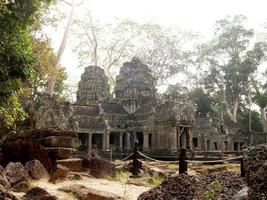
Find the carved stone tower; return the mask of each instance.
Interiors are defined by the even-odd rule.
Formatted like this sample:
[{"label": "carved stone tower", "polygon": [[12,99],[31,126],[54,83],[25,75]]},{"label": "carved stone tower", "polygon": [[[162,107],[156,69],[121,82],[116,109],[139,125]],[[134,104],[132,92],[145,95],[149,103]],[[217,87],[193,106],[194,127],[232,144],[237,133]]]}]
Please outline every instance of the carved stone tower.
[{"label": "carved stone tower", "polygon": [[121,68],[119,74],[116,78],[116,85],[114,90],[116,99],[125,109],[129,113],[133,113],[140,108],[142,104],[155,100],[155,95],[156,91],[155,86],[155,80],[152,75],[150,70],[147,65],[144,65],[138,58],[134,57],[130,62],[125,62]]},{"label": "carved stone tower", "polygon": [[106,101],[110,100],[111,96],[109,92],[109,89],[108,80],[103,69],[97,66],[88,66],[90,67],[86,67],[84,72],[81,76],[81,80],[79,81],[77,95],[77,104],[82,105],[96,105],[100,102]]}]

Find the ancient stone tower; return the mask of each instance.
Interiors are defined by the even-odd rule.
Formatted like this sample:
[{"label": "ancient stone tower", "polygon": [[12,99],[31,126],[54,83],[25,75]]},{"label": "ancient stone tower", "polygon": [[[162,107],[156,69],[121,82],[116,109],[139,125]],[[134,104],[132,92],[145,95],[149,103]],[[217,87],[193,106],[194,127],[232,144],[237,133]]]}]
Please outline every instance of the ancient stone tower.
[{"label": "ancient stone tower", "polygon": [[107,101],[109,101],[111,96],[109,92],[109,89],[108,80],[103,69],[97,66],[88,66],[90,67],[86,67],[84,72],[81,76],[81,80],[79,81],[77,95],[77,104],[82,105],[96,105],[100,102]]},{"label": "ancient stone tower", "polygon": [[147,65],[142,64],[142,62],[138,58],[134,58],[129,62],[124,63],[120,70],[119,74],[116,78],[116,85],[114,90],[116,99],[124,108],[129,113],[133,113],[146,103],[150,101],[150,102],[154,101],[156,92],[155,85],[155,80],[152,75],[150,70]]}]

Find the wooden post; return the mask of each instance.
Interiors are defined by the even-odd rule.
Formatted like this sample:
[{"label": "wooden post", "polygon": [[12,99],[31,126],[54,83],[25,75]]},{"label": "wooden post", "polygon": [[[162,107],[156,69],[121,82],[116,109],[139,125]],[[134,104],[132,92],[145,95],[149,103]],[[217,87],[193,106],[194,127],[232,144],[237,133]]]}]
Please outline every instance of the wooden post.
[{"label": "wooden post", "polygon": [[245,177],[244,163],[243,156],[240,160],[240,167],[241,177]]},{"label": "wooden post", "polygon": [[113,150],[114,149],[110,148],[110,159],[111,163],[113,159]]},{"label": "wooden post", "polygon": [[133,155],[133,170],[132,172],[133,176],[138,176],[139,172],[139,168],[138,163],[139,165],[138,156],[138,149],[139,143],[137,140],[135,143]]},{"label": "wooden post", "polygon": [[187,165],[186,158],[187,160],[186,155],[186,150],[185,148],[181,148],[181,151],[179,159],[179,174],[186,173],[187,173]]}]

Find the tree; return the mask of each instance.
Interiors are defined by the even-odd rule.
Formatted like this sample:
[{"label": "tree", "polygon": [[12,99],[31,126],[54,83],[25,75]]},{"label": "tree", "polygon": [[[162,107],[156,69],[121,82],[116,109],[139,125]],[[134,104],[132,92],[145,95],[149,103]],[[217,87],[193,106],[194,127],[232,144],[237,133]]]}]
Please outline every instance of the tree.
[{"label": "tree", "polygon": [[[220,101],[224,107],[227,114],[232,121],[237,122],[237,113],[242,96],[247,94],[249,86],[249,76],[255,72],[257,65],[262,59],[263,54],[261,54],[264,45],[258,43],[254,44],[252,49],[249,48],[252,43],[254,33],[252,29],[247,29],[244,24],[246,17],[240,15],[232,17],[226,17],[225,19],[217,21],[216,26],[215,37],[207,49],[206,59],[209,69],[206,73],[208,74],[204,78],[206,88],[213,97]],[[252,56],[254,60],[251,60]]]},{"label": "tree", "polygon": [[189,92],[189,99],[190,99],[195,103],[197,108],[196,111],[196,116],[201,117],[206,117],[213,112],[212,105],[214,103],[211,97],[207,94],[206,94],[202,88],[196,88]]},{"label": "tree", "polygon": [[[251,130],[254,131],[262,132],[263,131],[263,127],[261,121],[261,119],[258,112],[254,111],[251,112]],[[246,111],[242,112],[242,119],[241,123],[242,129],[247,130],[249,130],[250,128],[249,126],[250,116],[249,116],[250,114],[248,110],[244,110]]]},{"label": "tree", "polygon": [[22,0],[20,1],[8,1],[7,4],[0,6],[0,125],[4,129],[8,129],[12,127],[15,121],[23,118],[25,114],[19,101],[19,97],[23,90],[22,91],[24,82],[29,82],[32,75],[34,60],[31,41],[28,28],[37,18],[39,9],[42,4],[48,4],[52,2],[48,0],[40,0],[32,1]]},{"label": "tree", "polygon": [[75,1],[73,0],[71,2],[71,4],[67,3],[68,4],[71,6],[71,10],[69,15],[66,28],[65,28],[63,37],[58,51],[52,72],[49,76],[47,90],[47,94],[51,96],[53,95],[56,82],[56,72],[59,71],[60,71],[60,62],[65,49],[70,32],[74,16]]},{"label": "tree", "polygon": [[88,65],[92,65],[99,66],[103,67],[111,82],[111,86],[115,84],[114,76],[114,72],[117,67],[121,65],[123,60],[128,59],[134,54],[130,53],[133,42],[133,38],[138,34],[138,29],[136,23],[129,20],[117,20],[112,24],[102,24],[98,21],[93,19],[91,15],[90,11],[87,10],[81,19],[76,20],[76,24],[73,43],[74,43],[74,47],[73,51],[77,54],[80,62],[80,66]]},{"label": "tree", "polygon": [[250,78],[253,86],[255,90],[255,94],[253,99],[257,106],[258,105],[260,108],[260,113],[261,121],[263,128],[263,130],[266,134],[267,132],[267,119],[266,115],[267,109],[267,92],[265,87],[260,82],[255,80],[254,77],[251,76]]},{"label": "tree", "polygon": [[177,73],[186,71],[187,66],[188,62],[187,57],[189,52],[185,50],[184,46],[189,42],[187,41],[192,41],[195,36],[191,33],[179,30],[178,28],[163,27],[158,24],[152,23],[148,23],[140,25],[141,34],[139,35],[138,40],[141,44],[137,49],[137,55],[149,66],[152,71],[153,75],[157,81],[157,85],[162,85],[168,83],[168,79],[173,78]]},{"label": "tree", "polygon": [[196,107],[193,101],[190,100],[188,94],[188,89],[185,87],[178,84],[174,85],[169,85],[166,91],[161,95],[159,99],[159,103],[167,104],[170,109],[169,110],[169,115],[175,117],[176,121],[180,122],[183,121],[192,123],[194,119],[195,115]]},{"label": "tree", "polygon": [[49,41],[43,38],[33,38],[33,52],[35,56],[36,60],[33,70],[32,82],[29,87],[30,87],[30,97],[31,95],[30,101],[34,104],[36,99],[42,95],[46,93],[48,86],[48,81],[49,77],[52,72],[55,74],[55,83],[53,95],[56,99],[60,99],[62,97],[63,93],[64,86],[64,82],[67,78],[67,74],[65,70],[65,68],[59,67],[55,72],[54,65],[56,58],[56,56],[51,46]]}]

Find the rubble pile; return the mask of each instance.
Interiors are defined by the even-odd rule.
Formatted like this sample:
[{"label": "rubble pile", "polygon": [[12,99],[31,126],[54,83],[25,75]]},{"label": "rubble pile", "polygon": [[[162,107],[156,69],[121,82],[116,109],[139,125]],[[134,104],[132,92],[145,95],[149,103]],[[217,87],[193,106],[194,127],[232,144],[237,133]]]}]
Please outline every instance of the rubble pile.
[{"label": "rubble pile", "polygon": [[253,147],[248,148],[244,153],[244,164],[246,179],[247,184],[248,188],[248,195],[249,199],[267,199],[267,172],[266,174],[267,168],[267,146],[266,144],[264,145],[260,145]]},{"label": "rubble pile", "polygon": [[[155,200],[153,199],[162,200],[169,199],[190,200],[194,199],[195,200],[203,200],[209,193],[213,195],[213,199],[217,199],[226,200],[230,199],[239,191],[244,187],[245,183],[243,179],[237,174],[233,172],[225,172],[217,174],[210,174],[206,176],[200,177],[202,176],[196,177],[190,176],[185,174],[181,174],[177,176],[171,177],[169,178],[160,185],[154,188],[149,191],[142,193],[138,198],[138,200]],[[211,186],[217,181],[219,188],[215,189]]]},{"label": "rubble pile", "polygon": [[244,187],[245,187],[245,180],[242,178],[241,178],[240,174],[233,172],[224,172],[222,173],[208,174],[208,175],[203,177],[202,179],[202,183],[203,185],[207,185],[209,188],[209,185],[217,181],[219,183],[220,187],[217,193],[216,194],[216,199],[230,199],[239,191]]},{"label": "rubble pile", "polygon": [[65,131],[49,129],[35,129],[33,130],[25,130],[16,133],[7,137],[2,147],[3,151],[3,156],[4,158],[0,164],[5,165],[11,162],[18,161],[24,164],[28,161],[36,159],[40,161],[50,173],[51,169],[52,171],[53,166],[57,160],[67,159],[71,158],[75,158],[77,154],[77,150],[75,149],[75,145],[77,142],[77,134],[73,131]]}]

